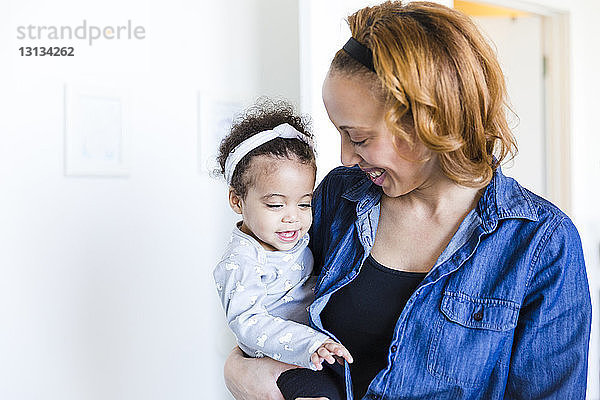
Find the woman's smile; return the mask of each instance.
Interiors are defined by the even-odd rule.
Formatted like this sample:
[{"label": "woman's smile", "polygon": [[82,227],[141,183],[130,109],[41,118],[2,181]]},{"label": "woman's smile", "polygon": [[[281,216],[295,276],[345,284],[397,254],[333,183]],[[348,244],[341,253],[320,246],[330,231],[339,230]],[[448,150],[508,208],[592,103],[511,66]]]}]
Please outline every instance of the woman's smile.
[{"label": "woman's smile", "polygon": [[380,168],[372,168],[364,169],[366,168],[361,168],[361,170],[367,174],[373,183],[374,183],[379,186],[382,186],[384,181],[386,177],[386,172],[384,169]]}]

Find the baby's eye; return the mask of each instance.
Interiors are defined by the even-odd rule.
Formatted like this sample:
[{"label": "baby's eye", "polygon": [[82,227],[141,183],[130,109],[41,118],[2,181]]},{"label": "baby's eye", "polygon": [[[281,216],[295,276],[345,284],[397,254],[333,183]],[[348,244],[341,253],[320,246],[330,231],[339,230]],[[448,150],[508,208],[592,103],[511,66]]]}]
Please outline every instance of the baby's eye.
[{"label": "baby's eye", "polygon": [[311,208],[311,204],[309,203],[302,203],[298,205],[300,206],[298,207],[305,208]]},{"label": "baby's eye", "polygon": [[284,206],[281,204],[267,204],[265,205],[269,208],[280,208]]}]

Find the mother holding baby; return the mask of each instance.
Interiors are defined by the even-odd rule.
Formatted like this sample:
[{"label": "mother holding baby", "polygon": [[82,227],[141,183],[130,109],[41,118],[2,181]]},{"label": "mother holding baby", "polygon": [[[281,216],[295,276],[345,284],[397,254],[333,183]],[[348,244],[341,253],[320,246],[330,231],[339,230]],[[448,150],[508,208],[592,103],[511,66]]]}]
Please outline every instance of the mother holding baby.
[{"label": "mother holding baby", "polygon": [[[352,36],[335,56],[323,86],[323,99],[330,119],[340,133],[342,166],[330,172],[317,187],[312,204],[314,217],[310,243],[318,280],[309,314],[312,326],[346,345],[355,361],[339,369],[348,399],[467,399],[536,398],[585,399],[591,304],[581,244],[576,227],[562,211],[501,173],[500,163],[515,152],[515,142],[506,122],[506,85],[495,54],[472,22],[459,12],[434,3],[387,3],[362,9],[348,18]],[[236,347],[225,364],[226,384],[236,399],[282,399],[275,382],[281,373],[295,367],[267,358],[245,358]]]}]

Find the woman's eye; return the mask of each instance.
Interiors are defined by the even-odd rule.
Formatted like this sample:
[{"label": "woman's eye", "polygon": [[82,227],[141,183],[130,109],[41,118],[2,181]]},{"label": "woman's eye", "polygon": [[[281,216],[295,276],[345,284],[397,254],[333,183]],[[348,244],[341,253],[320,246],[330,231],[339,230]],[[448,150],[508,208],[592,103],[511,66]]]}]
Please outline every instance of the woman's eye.
[{"label": "woman's eye", "polygon": [[348,139],[353,146],[359,146],[363,145],[366,141],[366,139],[361,141],[356,141],[352,140],[351,133],[345,130],[342,130],[341,132],[346,135]]},{"label": "woman's eye", "polygon": [[356,141],[350,140],[351,144],[354,146],[359,146],[363,145],[366,141],[366,139],[361,141]]},{"label": "woman's eye", "polygon": [[305,208],[311,208],[311,204],[309,203],[303,203],[298,205],[300,206],[298,207]]},{"label": "woman's eye", "polygon": [[269,208],[280,208],[284,206],[281,204],[267,204],[265,205]]}]

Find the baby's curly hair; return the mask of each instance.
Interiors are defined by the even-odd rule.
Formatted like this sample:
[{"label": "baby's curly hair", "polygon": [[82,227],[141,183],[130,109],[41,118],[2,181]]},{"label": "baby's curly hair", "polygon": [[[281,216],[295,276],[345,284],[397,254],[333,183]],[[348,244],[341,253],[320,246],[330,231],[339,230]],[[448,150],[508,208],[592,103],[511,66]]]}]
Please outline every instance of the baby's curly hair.
[{"label": "baby's curly hair", "polygon": [[[263,131],[270,130],[281,124],[287,123],[312,140],[314,136],[310,130],[310,117],[297,115],[293,106],[285,100],[273,100],[262,96],[240,116],[234,120],[230,132],[221,142],[219,148],[219,154],[217,158],[220,167],[219,174],[225,175],[225,165],[228,155],[243,141]],[[278,137],[257,147],[244,156],[237,165],[233,173],[230,185],[238,196],[245,198],[248,188],[252,184],[253,174],[248,173],[248,168],[253,157],[265,155],[277,158],[285,158],[313,166],[316,173],[316,162],[314,150],[304,141],[297,139],[286,139]]]}]

